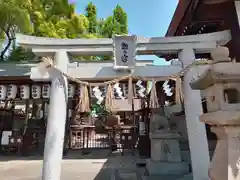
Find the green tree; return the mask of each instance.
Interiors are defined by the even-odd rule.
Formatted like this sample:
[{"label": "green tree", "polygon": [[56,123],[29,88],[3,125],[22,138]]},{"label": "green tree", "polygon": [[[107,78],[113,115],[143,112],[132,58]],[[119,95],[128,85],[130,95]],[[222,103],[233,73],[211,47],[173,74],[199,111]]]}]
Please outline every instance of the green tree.
[{"label": "green tree", "polygon": [[88,23],[86,17],[83,15],[76,15],[75,12],[75,7],[73,4],[69,4],[67,0],[31,0],[32,2],[31,6],[32,7],[28,8],[33,26],[34,26],[34,30],[33,35],[46,37],[65,38],[75,38],[79,36],[75,33],[79,33],[86,32],[88,27]]},{"label": "green tree", "polygon": [[32,28],[30,21],[30,17],[29,14],[25,8],[27,6],[28,6],[29,1],[25,0],[0,0],[0,35],[1,33],[4,38],[6,38],[7,42],[6,46],[3,49],[0,54],[0,60],[4,60],[5,55],[11,46],[15,44],[15,36],[16,32],[20,32],[27,33],[31,32]]},{"label": "green tree", "polygon": [[8,57],[7,56],[7,61],[26,61],[35,59],[35,57],[34,53],[29,50],[23,49],[24,48],[17,46],[19,47],[13,46],[13,48],[12,48],[10,53]]},{"label": "green tree", "polygon": [[[75,4],[69,4],[67,0],[0,0],[0,36],[1,34],[8,39],[8,43],[1,54],[1,59],[3,59],[6,53],[15,42],[15,33],[19,32],[42,37],[65,38],[110,38],[115,34],[127,34],[127,14],[118,4],[113,12],[113,16],[106,17],[106,19],[97,19],[97,9],[95,5],[90,2],[85,9],[87,13],[83,14],[75,14]],[[13,47],[8,60],[32,58],[32,54],[20,48]],[[94,57],[90,56],[86,57],[75,57],[75,59],[82,60],[101,60],[110,59],[110,57],[100,56],[102,57]],[[23,54],[26,53],[26,56]]]},{"label": "green tree", "polygon": [[[77,38],[81,37],[87,33],[88,26],[88,22],[87,18],[83,15],[79,15],[75,14],[75,5],[69,4],[67,0],[11,0],[11,2],[8,0],[0,0],[0,14],[1,28],[0,35],[3,31],[3,39],[5,36],[8,40],[8,42],[1,54],[1,60],[3,60],[6,53],[13,45],[14,47],[15,33],[18,32],[25,33],[37,36],[47,37],[62,38]],[[13,47],[11,51],[13,54],[13,56],[10,55],[8,59],[13,60],[18,54],[21,58],[24,52],[22,49]],[[34,30],[32,31],[26,28],[30,26]],[[9,31],[5,31],[6,28]]]},{"label": "green tree", "polygon": [[111,37],[115,34],[121,35],[126,34],[128,34],[128,24],[127,15],[126,13],[120,5],[117,5],[113,11],[113,16],[109,16],[105,19],[100,19],[98,23],[99,29],[98,31],[102,37],[113,38]]},{"label": "green tree", "polygon": [[116,32],[114,33],[119,34],[128,34],[128,21],[127,14],[122,7],[118,4],[113,11],[114,23],[114,24],[116,27]]},{"label": "green tree", "polygon": [[112,38],[113,35],[116,34],[116,27],[115,22],[113,16],[110,16],[105,19],[105,20],[103,19],[99,22],[101,26],[100,30],[99,31],[101,36],[104,37],[108,38]]},{"label": "green tree", "polygon": [[96,5],[95,5],[91,2],[90,2],[85,9],[86,13],[86,16],[89,22],[88,32],[92,34],[96,34],[97,32],[97,10]]},{"label": "green tree", "polygon": [[69,19],[62,19],[60,20],[56,23],[49,21],[44,21],[39,24],[37,34],[35,31],[35,35],[45,37],[63,38],[67,38],[71,39],[75,38],[79,38],[83,36],[87,33],[88,23],[88,22],[87,18],[83,15],[71,15],[73,16]]}]

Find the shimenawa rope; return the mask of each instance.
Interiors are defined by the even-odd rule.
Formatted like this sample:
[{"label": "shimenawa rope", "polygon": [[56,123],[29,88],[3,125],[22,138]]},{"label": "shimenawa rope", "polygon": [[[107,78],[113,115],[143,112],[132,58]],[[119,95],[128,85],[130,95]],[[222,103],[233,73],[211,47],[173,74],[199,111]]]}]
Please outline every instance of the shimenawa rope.
[{"label": "shimenawa rope", "polygon": [[[215,63],[211,61],[209,61],[204,59],[204,60],[195,61],[184,68],[178,73],[176,75],[162,78],[154,78],[154,79],[150,77],[149,78],[137,76],[132,76],[133,72],[131,72],[131,74],[117,78],[114,79],[110,81],[106,81],[102,83],[98,83],[99,87],[101,85],[108,85],[106,99],[106,107],[110,109],[114,109],[116,107],[113,98],[114,100],[113,95],[112,84],[116,83],[120,81],[128,79],[128,86],[129,90],[128,95],[128,99],[129,103],[132,103],[133,97],[133,92],[132,81],[135,80],[149,81],[153,81],[153,87],[151,91],[150,97],[152,97],[152,106],[158,106],[155,100],[157,96],[155,92],[157,88],[154,88],[156,82],[161,81],[163,81],[169,79],[174,80],[176,81],[175,94],[175,98],[178,103],[182,101],[183,100],[182,85],[181,78],[186,72],[190,70],[191,67],[201,65],[205,65]],[[83,86],[83,94],[81,94],[80,99],[79,106],[80,104],[80,111],[90,111],[89,104],[90,106],[87,86],[90,86],[95,84],[84,81],[82,81],[74,77],[69,76],[67,73],[63,72],[58,69],[67,79]],[[53,61],[50,57],[43,57],[41,62],[39,66],[41,68],[56,68]]]}]

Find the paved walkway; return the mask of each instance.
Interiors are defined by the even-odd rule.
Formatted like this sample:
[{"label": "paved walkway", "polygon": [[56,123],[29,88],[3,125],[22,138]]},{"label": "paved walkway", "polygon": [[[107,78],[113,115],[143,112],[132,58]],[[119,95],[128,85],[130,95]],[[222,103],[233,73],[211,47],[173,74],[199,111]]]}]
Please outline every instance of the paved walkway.
[{"label": "paved walkway", "polygon": [[[116,174],[116,170],[120,172],[125,176],[124,179],[140,180],[136,176],[130,173],[136,171],[136,162],[138,158],[127,154],[121,157],[118,153],[109,155],[109,152],[102,152],[105,150],[98,150],[95,154],[93,153],[89,155],[83,156],[79,153],[75,152],[75,154],[69,154],[67,158],[63,160],[62,165],[62,171],[61,180],[74,180],[78,179],[83,180],[117,180],[120,178],[115,178],[114,173]],[[31,160],[27,159],[7,160],[3,158],[0,158],[0,170],[1,180],[41,180],[41,176],[42,160]],[[142,169],[138,170],[140,172],[145,172]]]}]

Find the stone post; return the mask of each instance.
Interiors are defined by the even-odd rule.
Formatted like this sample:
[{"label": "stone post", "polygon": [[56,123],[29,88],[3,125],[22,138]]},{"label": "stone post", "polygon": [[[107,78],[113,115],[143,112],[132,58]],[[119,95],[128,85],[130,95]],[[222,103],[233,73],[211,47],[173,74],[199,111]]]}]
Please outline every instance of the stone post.
[{"label": "stone post", "polygon": [[189,173],[189,167],[188,163],[182,161],[180,152],[179,139],[182,137],[176,133],[168,131],[156,131],[150,134],[151,144],[151,159],[147,159],[146,163],[147,161],[146,167],[150,175],[155,176],[168,175],[172,176],[176,175],[176,176],[180,175],[181,176],[185,175]]},{"label": "stone post", "polygon": [[[185,106],[186,121],[189,140],[191,158],[193,173],[194,180],[208,180],[208,169],[210,162],[208,144],[206,132],[205,124],[199,121],[199,117],[202,113],[202,107],[200,91],[198,90],[192,90],[189,84],[195,75],[196,76],[197,71],[193,68],[185,73],[183,80],[184,108]],[[179,54],[179,59],[182,63],[184,68],[190,65],[194,60],[195,62],[195,57],[194,50],[190,48],[187,48],[182,50]]]},{"label": "stone post", "polygon": [[189,167],[188,163],[182,161],[181,156],[180,150],[179,141],[182,137],[177,133],[169,129],[168,119],[164,116],[163,107],[159,108],[161,109],[152,109],[152,113],[153,113],[150,120],[151,121],[150,125],[151,129],[149,135],[150,135],[151,143],[151,159],[146,160],[146,167],[149,173],[149,175],[156,176],[168,175],[177,176],[181,176],[189,173]]},{"label": "stone post", "polygon": [[54,62],[57,68],[58,69],[49,69],[49,73],[51,80],[51,92],[49,110],[47,124],[47,131],[45,141],[44,156],[42,176],[42,180],[60,180],[61,168],[61,162],[62,158],[63,148],[65,129],[67,104],[68,100],[68,84],[67,79],[63,76],[59,70],[66,72],[68,63],[68,57],[67,52],[63,51],[56,52]]},{"label": "stone post", "polygon": [[240,125],[232,126],[233,125],[229,126],[226,125],[222,126],[214,126],[211,128],[212,132],[213,132],[217,135],[218,139],[214,154],[212,160],[211,165],[209,169],[209,177],[213,180],[236,180],[240,179],[240,171],[239,173],[240,165]]},{"label": "stone post", "polygon": [[238,125],[236,126],[229,126],[225,127],[226,131],[226,133],[228,136],[228,174],[228,180],[239,180],[240,178],[240,126]]}]

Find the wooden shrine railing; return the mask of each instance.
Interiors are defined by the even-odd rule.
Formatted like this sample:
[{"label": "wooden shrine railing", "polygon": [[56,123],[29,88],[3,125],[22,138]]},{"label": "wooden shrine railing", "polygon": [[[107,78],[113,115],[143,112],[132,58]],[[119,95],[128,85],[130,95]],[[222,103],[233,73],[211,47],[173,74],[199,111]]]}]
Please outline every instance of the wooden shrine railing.
[{"label": "wooden shrine railing", "polygon": [[79,127],[71,128],[70,133],[70,139],[69,148],[72,149],[81,149],[84,151],[82,152],[90,151],[96,149],[103,149],[120,150],[123,152],[127,149],[134,150],[137,146],[138,135],[138,131],[137,127],[133,126],[121,126],[110,128],[105,128],[104,132],[98,132],[95,126],[83,126]]}]

